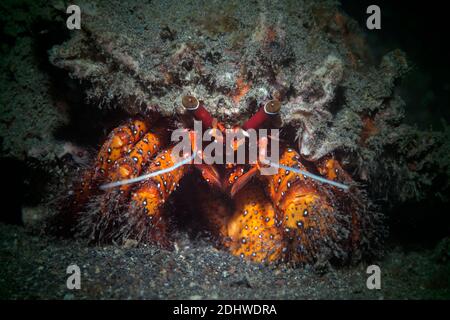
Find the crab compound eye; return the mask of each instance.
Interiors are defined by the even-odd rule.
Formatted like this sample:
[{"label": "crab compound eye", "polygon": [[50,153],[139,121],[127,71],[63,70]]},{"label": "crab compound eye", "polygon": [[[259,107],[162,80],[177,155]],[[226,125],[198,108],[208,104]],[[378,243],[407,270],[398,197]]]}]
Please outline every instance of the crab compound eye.
[{"label": "crab compound eye", "polygon": [[189,110],[196,110],[199,106],[199,101],[193,96],[192,96],[187,95],[182,97],[182,103],[183,107]]},{"label": "crab compound eye", "polygon": [[277,100],[271,100],[267,102],[264,107],[264,111],[268,114],[277,114],[281,108],[281,102]]}]

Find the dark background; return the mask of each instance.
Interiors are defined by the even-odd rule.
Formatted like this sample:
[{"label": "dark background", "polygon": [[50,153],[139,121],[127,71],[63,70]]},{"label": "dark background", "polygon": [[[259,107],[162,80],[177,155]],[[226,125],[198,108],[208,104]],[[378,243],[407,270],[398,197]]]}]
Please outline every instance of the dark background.
[{"label": "dark background", "polygon": [[[450,69],[449,22],[449,7],[447,1],[405,1],[389,0],[379,1],[357,0],[342,0],[342,9],[357,21],[365,30],[371,47],[379,57],[396,48],[403,50],[410,61],[411,70],[402,81],[401,94],[406,103],[406,112],[407,122],[417,124],[420,128],[427,129],[431,128],[435,130],[442,129],[442,119],[450,124],[450,86],[449,73]],[[366,11],[367,7],[373,4],[378,5],[381,10],[381,30],[369,30],[365,28],[368,15]]]},{"label": "dark background", "polygon": [[[378,62],[384,54],[394,49],[398,48],[406,53],[411,69],[402,80],[398,89],[401,96],[405,102],[405,112],[406,122],[425,130],[443,130],[445,124],[450,124],[450,84],[449,77],[450,65],[449,26],[448,9],[445,1],[393,1],[342,0],[342,8],[345,12],[356,20],[366,33],[368,42],[376,57]],[[448,204],[427,199],[419,203],[407,203],[387,213],[391,241],[395,243],[399,242],[403,244],[404,248],[433,247],[439,240],[448,235],[450,223],[450,216],[448,212]],[[366,12],[367,7],[373,4],[379,5],[381,12],[381,30],[367,30],[366,25],[366,19],[370,16]]]}]

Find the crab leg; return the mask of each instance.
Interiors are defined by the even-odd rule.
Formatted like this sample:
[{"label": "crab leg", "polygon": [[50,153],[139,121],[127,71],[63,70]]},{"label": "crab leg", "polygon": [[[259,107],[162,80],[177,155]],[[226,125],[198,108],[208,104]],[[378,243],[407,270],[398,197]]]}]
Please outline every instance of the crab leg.
[{"label": "crab leg", "polygon": [[[289,239],[287,250],[291,261],[304,263],[315,261],[328,245],[337,242],[337,231],[340,222],[338,218],[337,198],[329,187],[306,176],[295,172],[293,170],[279,169],[277,174],[270,176],[260,176],[266,184],[266,192],[277,210],[277,225],[283,233],[284,238]],[[292,149],[285,149],[280,156],[279,163],[286,167],[307,171],[301,162],[299,154]]]},{"label": "crab leg", "polygon": [[[133,192],[132,197],[133,202],[142,206],[142,207],[147,214],[151,216],[155,214],[160,206],[165,203],[165,202],[173,191],[177,188],[181,179],[187,171],[188,167],[186,166],[181,166],[171,171],[155,176],[141,183],[137,190]],[[172,158],[171,153],[172,149],[168,149],[163,151],[155,157],[149,167],[144,173],[145,174],[157,171],[163,168],[173,167],[176,163]]]},{"label": "crab leg", "polygon": [[249,184],[244,188],[243,192],[238,193],[234,199],[234,206],[230,206],[223,194],[216,192],[209,192],[204,188],[200,189],[196,196],[196,200],[200,210],[204,216],[207,227],[220,245],[226,247],[233,255],[248,259],[257,262],[275,262],[283,259],[283,250],[284,244],[281,231],[275,225],[275,211],[272,204],[265,194],[262,188],[259,184]]},{"label": "crab leg", "polygon": [[[363,204],[364,195],[357,188],[353,188],[351,193],[337,190],[343,200],[341,201],[345,211],[351,214],[352,225],[351,236],[352,248],[357,248],[361,240],[361,233],[360,235],[362,211],[366,210]],[[317,168],[321,175],[325,176],[328,180],[337,181],[349,185],[353,185],[354,182],[350,175],[343,169],[338,161],[330,156],[326,156],[317,163]]]},{"label": "crab leg", "polygon": [[127,152],[148,130],[148,122],[138,119],[129,121],[125,124],[113,130],[108,136],[108,137],[102,146],[98,154],[94,165],[94,169],[89,169],[84,172],[80,183],[73,189],[73,198],[71,203],[76,213],[85,204],[88,198],[100,182],[107,177],[108,172],[114,165],[117,160],[124,156]]},{"label": "crab leg", "polygon": [[94,172],[94,179],[104,177],[105,175],[113,165],[115,161],[122,157],[127,153],[131,146],[140,140],[149,129],[149,124],[145,121],[136,119],[138,120],[130,120],[128,123],[113,130],[109,135],[105,143],[103,144],[97,157]]},{"label": "crab leg", "polygon": [[[156,129],[146,133],[129,151],[126,155],[121,158],[114,164],[113,168],[108,171],[108,181],[110,182],[134,178],[140,175],[144,166],[148,164],[148,163],[167,142],[167,134],[164,127],[157,127]],[[120,187],[123,191],[127,190],[129,186],[124,186]]]},{"label": "crab leg", "polygon": [[227,244],[232,254],[258,262],[275,262],[283,259],[284,248],[285,246],[282,237],[282,233],[276,225],[276,214],[273,205],[264,193],[262,187],[258,184],[249,184],[235,196],[235,209],[234,213],[228,221],[227,226],[227,233],[229,240]]},{"label": "crab leg", "polygon": [[[157,127],[156,129],[146,133],[124,156],[116,161],[113,166],[108,172],[106,180],[109,183],[135,178],[140,175],[143,169],[167,141],[167,135],[164,127]],[[109,211],[115,211],[114,204],[121,205],[129,195],[130,184],[120,185],[120,188],[107,189],[106,192],[100,195],[101,201],[97,200],[100,204],[100,213],[104,216],[108,215]]]},{"label": "crab leg", "polygon": [[[131,194],[131,201],[128,207],[127,212],[132,219],[145,221],[145,223],[149,229],[148,233],[149,241],[154,241],[161,244],[167,243],[167,225],[163,217],[164,204],[172,193],[179,186],[179,182],[188,170],[188,166],[179,166],[169,172],[157,175],[139,183],[136,188]],[[144,172],[145,175],[153,172],[159,171],[163,168],[173,167],[175,163],[171,155],[171,149],[160,152],[155,158]]]}]

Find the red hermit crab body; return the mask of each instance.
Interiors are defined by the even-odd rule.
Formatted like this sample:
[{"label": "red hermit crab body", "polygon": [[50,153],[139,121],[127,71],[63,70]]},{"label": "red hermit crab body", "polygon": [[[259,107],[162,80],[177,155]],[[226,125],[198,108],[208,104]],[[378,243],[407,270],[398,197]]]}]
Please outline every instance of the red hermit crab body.
[{"label": "red hermit crab body", "polygon": [[[179,158],[174,157],[176,145],[171,143],[165,120],[152,123],[147,120],[135,119],[113,130],[99,151],[94,167],[85,172],[81,182],[74,190],[70,211],[79,215],[81,231],[98,240],[115,240],[121,238],[132,238],[140,241],[153,242],[166,246],[170,244],[170,236],[165,205],[184,177],[197,168],[204,181],[195,185],[194,200],[198,213],[206,222],[203,227],[213,234],[219,246],[228,249],[232,254],[260,262],[278,262],[311,263],[323,258],[348,259],[360,245],[361,216],[365,209],[361,201],[360,192],[355,187],[350,175],[343,170],[338,161],[329,156],[322,159],[314,165],[304,162],[295,150],[282,141],[279,150],[279,160],[275,163],[260,155],[267,154],[268,145],[274,144],[274,137],[258,137],[257,145],[260,157],[251,161],[247,155],[245,163],[197,163],[194,156],[202,158],[203,148],[197,141],[199,133],[191,130],[184,130],[192,143],[192,155]],[[247,131],[270,126],[270,119],[280,111],[281,103],[276,100],[271,100],[260,107],[259,111],[240,127],[234,128],[243,130],[244,136],[233,141],[228,154],[236,152],[249,138]],[[225,126],[212,117],[200,101],[191,96],[184,96],[181,103],[195,119],[202,122],[203,129],[212,129],[213,143],[220,145],[225,143],[222,134],[225,130]],[[262,168],[276,166],[275,174],[267,175],[259,174]]]}]

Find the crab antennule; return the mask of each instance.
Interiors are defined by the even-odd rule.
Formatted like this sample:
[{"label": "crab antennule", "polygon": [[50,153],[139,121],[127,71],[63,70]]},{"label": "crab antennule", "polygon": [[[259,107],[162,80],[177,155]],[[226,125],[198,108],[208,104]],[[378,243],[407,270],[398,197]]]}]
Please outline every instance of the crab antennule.
[{"label": "crab antennule", "polygon": [[259,128],[271,117],[277,114],[281,108],[281,102],[277,100],[270,100],[265,104],[248,120],[243,124],[242,129],[246,130],[251,129],[257,129]]},{"label": "crab antennule", "polygon": [[194,116],[196,120],[202,121],[203,126],[207,128],[212,128],[213,126],[214,119],[204,106],[198,99],[193,96],[186,95],[188,96],[182,96],[182,106],[186,109],[193,113]]}]

